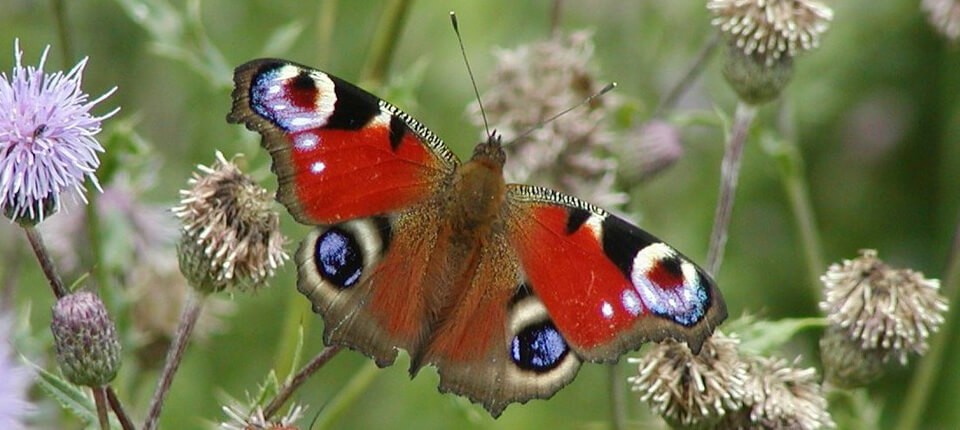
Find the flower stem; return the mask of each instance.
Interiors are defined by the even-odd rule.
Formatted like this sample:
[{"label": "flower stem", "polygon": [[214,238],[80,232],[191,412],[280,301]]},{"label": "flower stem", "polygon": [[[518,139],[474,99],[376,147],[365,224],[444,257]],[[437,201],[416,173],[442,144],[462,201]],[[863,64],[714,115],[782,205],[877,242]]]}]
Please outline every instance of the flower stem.
[{"label": "flower stem", "polygon": [[157,426],[164,400],[171,386],[173,378],[182,361],[185,350],[201,311],[204,303],[205,296],[201,296],[191,290],[188,297],[180,318],[179,324],[172,343],[168,351],[164,367],[156,389],[152,398],[143,430],[154,430]]},{"label": "flower stem", "polygon": [[369,86],[378,87],[383,84],[404,25],[411,5],[412,0],[392,0],[385,8],[379,24],[377,28],[381,30],[375,35],[371,48],[371,54],[363,68],[360,79]]},{"label": "flower stem", "polygon": [[323,410],[318,416],[313,425],[314,429],[319,430],[330,428],[332,423],[346,410],[373,381],[378,374],[379,368],[371,361],[367,361],[359,371],[355,372],[344,388],[339,391],[325,406]]},{"label": "flower stem", "polygon": [[302,334],[308,331],[314,318],[308,301],[298,294],[290,294],[286,308],[284,322],[274,361],[274,369],[279,379],[284,381],[296,369],[292,368],[300,363],[295,362],[294,356],[300,344]]},{"label": "flower stem", "polygon": [[56,22],[57,33],[61,49],[62,61],[65,68],[74,61],[71,40],[69,36],[68,24],[66,16],[66,2],[63,0],[51,0],[51,4],[55,22]]},{"label": "flower stem", "polygon": [[929,397],[934,389],[943,364],[948,342],[952,339],[952,330],[957,323],[958,313],[958,303],[960,303],[960,223],[958,223],[954,236],[953,243],[943,281],[943,291],[948,297],[948,301],[951,305],[944,322],[941,327],[940,332],[932,338],[930,347],[924,359],[920,361],[919,365],[909,386],[896,428],[900,430],[909,430],[920,428],[922,415],[927,410]]},{"label": "flower stem", "polygon": [[68,293],[59,275],[54,267],[52,260],[44,244],[41,236],[34,226],[23,225],[23,228],[34,252],[40,264],[41,268],[51,287],[56,298],[59,299],[63,297]]},{"label": "flower stem", "polygon": [[338,4],[339,0],[325,0],[321,2],[316,24],[315,38],[314,42],[317,50],[318,63],[322,64],[329,62],[332,44],[332,37],[336,22]]},{"label": "flower stem", "polygon": [[722,262],[729,226],[740,169],[743,151],[748,132],[756,115],[756,108],[741,101],[737,107],[731,132],[726,146],[721,168],[721,182],[718,200],[708,253],[707,262],[707,269],[712,276],[717,275]]},{"label": "flower stem", "polygon": [[92,387],[93,395],[96,407],[99,424],[102,430],[109,430],[110,428],[108,413],[108,408],[105,390],[105,387]]},{"label": "flower stem", "polygon": [[111,407],[118,419],[123,430],[136,430],[135,426],[125,411],[120,401],[112,387],[106,386],[106,392],[107,398]]},{"label": "flower stem", "polygon": [[789,138],[784,140],[778,140],[765,145],[773,157],[777,160],[781,177],[794,217],[804,251],[810,286],[815,299],[821,295],[821,287],[818,281],[820,276],[826,271],[826,265],[822,250],[822,245],[805,176],[803,172],[803,157],[796,145],[794,140]]},{"label": "flower stem", "polygon": [[280,408],[284,405],[291,395],[313,374],[321,368],[340,351],[341,347],[337,346],[329,346],[325,348],[299,371],[289,379],[279,391],[275,398],[264,408],[264,417],[268,419],[278,412]]}]

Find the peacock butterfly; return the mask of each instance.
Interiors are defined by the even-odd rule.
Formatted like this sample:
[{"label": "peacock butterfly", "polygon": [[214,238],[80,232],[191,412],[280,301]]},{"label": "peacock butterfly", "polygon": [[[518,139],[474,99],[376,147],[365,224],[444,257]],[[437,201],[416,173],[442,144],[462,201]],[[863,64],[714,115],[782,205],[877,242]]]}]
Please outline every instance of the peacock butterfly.
[{"label": "peacock butterfly", "polygon": [[283,59],[257,59],[236,68],[232,111],[227,118],[263,135],[262,144],[270,153],[279,185],[276,197],[299,223],[316,226],[303,240],[297,253],[299,291],[308,297],[324,322],[324,343],[349,347],[373,358],[380,367],[391,365],[402,348],[411,356],[411,376],[428,363],[439,369],[439,391],[461,394],[482,405],[496,418],[511,403],[549,397],[575,377],[582,361],[615,362],[623,352],[639,348],[645,341],[684,340],[695,353],[727,315],[718,287],[704,271],[679,252],[643,230],[587,202],[547,188],[506,183],[502,173],[505,155],[497,135],[477,145],[470,160],[463,164],[432,131],[392,105],[337,77]]}]

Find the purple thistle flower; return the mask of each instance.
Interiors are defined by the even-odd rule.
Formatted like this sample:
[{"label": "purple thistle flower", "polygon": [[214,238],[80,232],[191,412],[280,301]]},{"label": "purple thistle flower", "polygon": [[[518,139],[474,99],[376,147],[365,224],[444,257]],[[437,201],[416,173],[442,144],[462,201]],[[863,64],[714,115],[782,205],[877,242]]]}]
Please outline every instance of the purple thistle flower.
[{"label": "purple thistle flower", "polygon": [[18,39],[15,43],[16,64],[9,79],[6,73],[0,73],[0,208],[6,216],[17,222],[31,224],[39,222],[60,208],[60,193],[71,188],[86,203],[84,180],[89,177],[96,188],[101,189],[94,174],[100,163],[97,153],[105,151],[94,136],[100,132],[101,121],[114,115],[119,107],[100,117],[89,114],[90,109],[115,92],[116,86],[91,102],[80,88],[82,75],[87,59],[83,59],[67,73],[60,71],[50,74],[43,71],[49,47],[44,50],[37,67],[22,65],[22,53]]}]

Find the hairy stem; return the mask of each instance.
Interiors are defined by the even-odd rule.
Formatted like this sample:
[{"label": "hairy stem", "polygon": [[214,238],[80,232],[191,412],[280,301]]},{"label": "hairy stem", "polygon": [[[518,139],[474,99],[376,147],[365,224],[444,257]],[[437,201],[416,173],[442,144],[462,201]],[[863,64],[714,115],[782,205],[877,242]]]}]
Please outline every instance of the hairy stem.
[{"label": "hairy stem", "polygon": [[338,346],[329,346],[325,348],[299,371],[289,379],[279,391],[277,395],[264,409],[264,417],[268,419],[277,413],[283,406],[290,397],[306,380],[322,367],[342,349]]},{"label": "hairy stem", "polygon": [[948,297],[948,301],[951,305],[944,322],[941,326],[940,331],[931,340],[930,348],[923,360],[921,360],[907,391],[907,395],[902,408],[896,428],[900,430],[909,430],[920,428],[922,416],[928,407],[928,401],[934,389],[944,362],[948,342],[952,339],[952,330],[957,323],[958,313],[958,303],[960,303],[960,223],[958,223],[954,236],[953,243],[943,281],[943,291]]},{"label": "hairy stem", "polygon": [[144,430],[153,430],[157,427],[164,400],[170,389],[174,376],[182,361],[184,353],[203,306],[205,297],[199,295],[191,289],[181,315],[176,333],[168,351],[164,367],[159,381],[150,403],[146,420],[143,427]]},{"label": "hairy stem", "polygon": [[737,107],[732,128],[725,150],[721,168],[721,181],[717,205],[707,258],[707,269],[711,275],[716,276],[722,263],[725,246],[727,240],[729,226],[740,169],[743,151],[748,133],[756,114],[756,108],[741,101]]}]

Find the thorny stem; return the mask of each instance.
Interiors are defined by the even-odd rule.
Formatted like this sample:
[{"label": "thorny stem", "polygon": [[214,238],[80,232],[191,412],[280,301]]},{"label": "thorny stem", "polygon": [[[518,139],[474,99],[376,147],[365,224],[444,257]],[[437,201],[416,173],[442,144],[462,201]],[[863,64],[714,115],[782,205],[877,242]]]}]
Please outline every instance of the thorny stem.
[{"label": "thorny stem", "polygon": [[371,54],[364,66],[361,76],[361,80],[375,87],[382,85],[384,81],[403,28],[413,0],[392,0],[385,8],[378,27],[380,30],[374,38],[371,47]]},{"label": "thorny stem", "polygon": [[206,298],[191,290],[181,315],[176,333],[168,351],[160,379],[152,398],[143,430],[154,430],[157,426],[164,400],[170,388],[174,376],[183,359],[183,355],[201,311]]},{"label": "thorny stem", "polygon": [[92,387],[93,395],[96,407],[99,424],[102,430],[109,430],[110,426],[109,423],[107,399],[106,398],[105,388],[102,386],[98,387]]},{"label": "thorny stem", "polygon": [[279,411],[294,392],[312,375],[321,368],[340,351],[341,347],[337,346],[329,346],[324,349],[300,370],[287,381],[274,398],[264,409],[264,417],[268,419],[274,415]]},{"label": "thorny stem", "polygon": [[748,133],[756,114],[756,108],[743,102],[739,102],[737,107],[731,132],[726,146],[721,168],[721,182],[716,211],[707,258],[707,268],[710,275],[717,276],[723,257],[739,174],[743,150]]},{"label": "thorny stem", "polygon": [[927,410],[929,398],[936,384],[940,372],[946,351],[947,343],[952,340],[952,330],[957,323],[958,313],[958,303],[960,303],[960,222],[958,222],[954,236],[952,247],[943,280],[942,291],[947,295],[950,306],[946,318],[938,333],[932,338],[930,347],[925,358],[921,360],[908,389],[906,398],[896,428],[900,430],[909,430],[920,428],[922,415]]},{"label": "thorny stem", "polygon": [[106,389],[107,398],[111,407],[118,419],[123,430],[136,430],[134,424],[126,413],[120,401],[112,387],[107,386]]},{"label": "thorny stem", "polygon": [[676,103],[689,87],[693,84],[703,71],[708,61],[715,52],[720,40],[719,33],[714,32],[701,49],[696,58],[682,78],[668,91],[659,104],[654,112],[653,116],[658,117],[666,111],[673,109]]},{"label": "thorny stem", "polygon": [[34,252],[40,264],[41,268],[51,287],[56,298],[59,299],[63,297],[68,293],[59,275],[54,267],[52,260],[44,244],[41,236],[34,226],[23,225],[23,228]]}]

